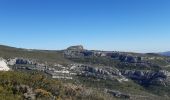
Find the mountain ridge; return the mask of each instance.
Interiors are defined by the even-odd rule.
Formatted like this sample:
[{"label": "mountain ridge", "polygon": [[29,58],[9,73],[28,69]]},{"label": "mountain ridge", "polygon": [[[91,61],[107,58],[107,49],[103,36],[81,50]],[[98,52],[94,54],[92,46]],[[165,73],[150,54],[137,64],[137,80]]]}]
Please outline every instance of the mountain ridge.
[{"label": "mountain ridge", "polygon": [[[123,99],[132,100],[151,100],[155,98],[161,100],[161,96],[166,100],[170,99],[170,97],[166,97],[165,95],[170,95],[170,58],[168,57],[153,53],[148,53],[144,54],[142,53],[124,52],[112,51],[92,50],[88,50],[80,45],[75,46],[71,46],[66,49],[62,50],[53,50],[55,51],[47,50],[33,50],[4,46],[0,46],[0,57],[4,58],[5,62],[10,66],[11,71],[6,72],[5,76],[13,74],[18,76],[23,73],[27,76],[27,73],[32,73],[30,74],[36,75],[39,73],[43,74],[42,78],[37,76],[38,80],[42,85],[42,88],[34,87],[34,84],[40,84],[36,82],[31,83],[27,82],[21,82],[26,78],[22,77],[23,80],[18,79],[11,76],[11,80],[15,78],[18,83],[17,86],[13,85],[14,90],[11,90],[11,91],[15,92],[15,90],[20,91],[17,87],[26,88],[32,92],[28,92],[26,96],[22,92],[24,98],[27,98],[27,96],[31,96],[32,98],[36,98],[37,92],[43,92],[49,94],[51,98],[54,96],[57,98],[59,97],[63,99],[70,97],[75,99],[73,100],[85,100],[88,98],[91,98],[87,100],[125,100]],[[46,81],[52,82],[56,80],[63,82],[62,88],[59,89],[60,92],[64,90],[64,95],[63,93],[59,94],[64,96],[60,96],[52,89],[48,89],[54,86],[54,90],[57,89],[56,86],[50,83],[49,87],[44,86],[45,84],[40,82],[43,77],[47,77]],[[81,93],[83,91],[85,91],[85,97],[83,97]],[[0,76],[3,80],[2,82],[7,80]],[[86,98],[86,99],[78,99],[78,97]],[[101,93],[102,94],[106,95],[101,97]],[[26,80],[30,80],[28,76]],[[13,80],[11,84],[15,84]],[[92,89],[94,93],[90,92]],[[99,94],[96,94],[98,90]],[[67,90],[69,86],[69,91]],[[155,91],[152,90],[155,89]],[[50,99],[48,100],[54,100]]]},{"label": "mountain ridge", "polygon": [[168,51],[159,53],[161,55],[166,56],[170,56],[170,51]]}]

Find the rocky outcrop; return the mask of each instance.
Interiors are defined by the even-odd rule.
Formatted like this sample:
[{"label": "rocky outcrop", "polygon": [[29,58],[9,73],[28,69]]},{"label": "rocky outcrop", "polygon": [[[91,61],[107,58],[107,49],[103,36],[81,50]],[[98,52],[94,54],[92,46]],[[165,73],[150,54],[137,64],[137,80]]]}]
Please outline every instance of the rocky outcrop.
[{"label": "rocky outcrop", "polygon": [[79,58],[84,56],[82,53],[84,50],[83,46],[79,45],[77,46],[72,46],[68,48],[64,51],[64,56],[67,58]]},{"label": "rocky outcrop", "polygon": [[165,70],[154,71],[148,70],[125,70],[127,71],[123,71],[122,74],[127,77],[138,82],[138,83],[146,86],[151,85],[163,85],[165,86],[170,84],[169,82],[170,72],[169,72]]},{"label": "rocky outcrop", "polygon": [[143,57],[139,56],[136,56],[131,54],[118,52],[108,52],[110,53],[106,53],[106,56],[110,57],[114,59],[120,60],[122,62],[137,63],[139,63],[143,61]]},{"label": "rocky outcrop", "polygon": [[9,65],[22,64],[34,64],[36,63],[32,60],[27,59],[23,58],[16,58],[12,59],[9,59],[8,62]]},{"label": "rocky outcrop", "polygon": [[139,56],[136,56],[128,53],[114,52],[103,51],[95,50],[84,50],[83,46],[79,45],[77,46],[72,46],[66,49],[64,52],[65,57],[70,58],[74,58],[89,57],[108,57],[113,59],[120,60],[122,62],[135,63],[139,63],[143,61],[143,57]]},{"label": "rocky outcrop", "polygon": [[128,55],[120,55],[119,58],[120,61],[123,62],[136,63],[143,61],[142,60],[142,58],[140,57]]},{"label": "rocky outcrop", "polygon": [[105,92],[108,93],[117,98],[121,98],[124,99],[122,98],[126,99],[130,99],[130,95],[123,93],[122,92],[113,90],[105,89]]},{"label": "rocky outcrop", "polygon": [[96,67],[88,65],[83,65],[83,64],[81,65],[75,65],[69,69],[71,69],[71,71],[72,71],[76,73],[78,73],[76,74],[81,76],[88,77],[93,77],[101,79],[112,79],[110,80],[114,79],[118,80],[120,82],[124,81],[128,81],[128,79],[126,79],[122,74],[121,76],[121,72],[117,69],[114,69],[109,67],[103,66],[105,67]]},{"label": "rocky outcrop", "polygon": [[16,59],[16,64],[34,64],[33,61],[32,61],[28,59],[25,59],[20,58]]},{"label": "rocky outcrop", "polygon": [[67,50],[78,51],[83,51],[84,49],[82,45],[78,45],[76,46],[72,46],[67,48]]}]

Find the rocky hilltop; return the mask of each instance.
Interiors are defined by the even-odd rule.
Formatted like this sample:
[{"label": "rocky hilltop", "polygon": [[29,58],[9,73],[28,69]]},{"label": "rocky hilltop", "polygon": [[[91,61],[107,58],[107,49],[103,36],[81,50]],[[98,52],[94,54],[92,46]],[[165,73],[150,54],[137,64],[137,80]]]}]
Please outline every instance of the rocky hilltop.
[{"label": "rocky hilltop", "polygon": [[85,48],[81,45],[76,45],[78,46],[72,46],[67,48],[67,50],[76,51],[83,51],[84,49]]}]

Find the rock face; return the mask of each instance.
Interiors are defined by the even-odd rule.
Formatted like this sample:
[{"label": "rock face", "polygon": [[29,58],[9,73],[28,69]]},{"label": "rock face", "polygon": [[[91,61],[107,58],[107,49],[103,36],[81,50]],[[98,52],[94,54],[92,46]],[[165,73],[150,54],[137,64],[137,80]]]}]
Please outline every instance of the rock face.
[{"label": "rock face", "polygon": [[170,72],[163,70],[158,71],[154,71],[146,70],[148,71],[136,70],[132,71],[134,70],[125,70],[127,71],[123,71],[122,74],[127,77],[138,82],[140,84],[147,86],[152,84],[153,85],[163,85],[165,86],[170,84],[169,82]]},{"label": "rock face", "polygon": [[113,69],[105,66],[106,67],[101,68],[88,65],[74,65],[71,69],[71,70],[81,76],[88,77],[93,77],[101,79],[112,79],[110,80],[114,79],[118,80],[120,82],[124,81],[128,81],[128,79],[126,79],[122,74],[121,76],[121,72],[117,69]]},{"label": "rock face", "polygon": [[141,59],[143,58],[140,57],[128,55],[120,55],[119,58],[119,60],[123,62],[136,63],[143,61]]},{"label": "rock face", "polygon": [[9,71],[10,69],[7,65],[6,61],[2,58],[0,58],[0,71]]},{"label": "rock face", "polygon": [[66,49],[64,52],[65,57],[70,58],[78,58],[83,56],[82,51],[83,53],[84,49],[83,46],[79,45],[77,46],[72,46]]},{"label": "rock face", "polygon": [[15,58],[13,59],[9,59],[8,62],[9,65],[22,64],[34,64],[36,63],[31,60],[23,58]]},{"label": "rock face", "polygon": [[16,58],[16,64],[33,64],[33,62],[27,59],[18,58],[17,60]]},{"label": "rock face", "polygon": [[139,63],[143,61],[143,57],[139,56],[135,56],[131,54],[118,52],[110,52],[106,51],[90,50],[84,50],[83,46],[79,45],[77,46],[72,46],[66,49],[64,52],[65,57],[70,58],[74,58],[89,57],[108,57],[113,59],[120,60],[122,62],[135,63]]}]

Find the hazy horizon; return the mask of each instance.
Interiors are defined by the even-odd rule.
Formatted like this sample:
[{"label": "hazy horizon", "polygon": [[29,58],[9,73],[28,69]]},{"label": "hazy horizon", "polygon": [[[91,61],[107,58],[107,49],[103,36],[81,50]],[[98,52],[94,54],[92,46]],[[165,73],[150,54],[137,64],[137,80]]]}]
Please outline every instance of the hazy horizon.
[{"label": "hazy horizon", "polygon": [[75,45],[83,45],[86,49],[95,50],[118,51],[139,52],[143,53],[150,52],[157,52],[170,51],[170,47],[168,47],[168,43],[170,43],[170,1],[168,0],[61,0],[7,0],[1,0],[0,3],[0,44],[7,45],[15,47],[33,49],[59,50],[64,49],[70,46]]},{"label": "hazy horizon", "polygon": [[72,45],[62,48],[60,48],[56,49],[58,48],[54,49],[42,48],[34,48],[20,47],[10,45],[2,44],[0,42],[0,45],[5,46],[7,46],[21,49],[34,50],[53,50],[51,51],[55,50],[53,51],[58,50],[64,50],[68,48],[68,47],[75,46],[80,46],[80,45],[84,47],[85,50],[94,50],[105,51],[109,51],[113,52],[111,51],[120,52],[125,52],[138,53],[161,53],[170,52],[170,51],[166,51],[152,52],[154,51],[148,52],[144,52],[136,51],[132,51],[128,50],[130,51],[126,50],[127,51],[121,50],[115,50],[117,49],[112,50],[108,50],[103,48],[99,49],[92,48],[88,48],[85,46],[80,44],[76,45]]}]

